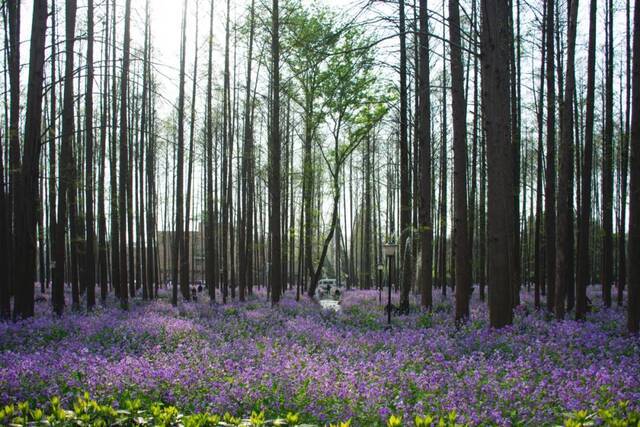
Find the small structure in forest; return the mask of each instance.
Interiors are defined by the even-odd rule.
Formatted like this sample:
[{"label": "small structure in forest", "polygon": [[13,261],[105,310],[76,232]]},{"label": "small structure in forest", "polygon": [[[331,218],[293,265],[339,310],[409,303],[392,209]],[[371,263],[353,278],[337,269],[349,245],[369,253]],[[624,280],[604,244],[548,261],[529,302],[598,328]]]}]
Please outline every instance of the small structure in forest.
[{"label": "small structure in forest", "polygon": [[335,279],[323,279],[318,282],[315,297],[323,308],[332,309],[336,311],[340,310],[340,303],[344,290],[343,286],[338,284]]}]

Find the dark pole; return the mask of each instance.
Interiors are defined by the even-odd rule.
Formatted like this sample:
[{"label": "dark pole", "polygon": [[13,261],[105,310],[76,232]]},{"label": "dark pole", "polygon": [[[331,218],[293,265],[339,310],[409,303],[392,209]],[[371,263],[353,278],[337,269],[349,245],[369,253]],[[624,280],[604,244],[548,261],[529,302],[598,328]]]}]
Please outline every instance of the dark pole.
[{"label": "dark pole", "polygon": [[382,284],[382,264],[379,264],[377,267],[378,284],[379,294],[379,304],[381,304]]}]

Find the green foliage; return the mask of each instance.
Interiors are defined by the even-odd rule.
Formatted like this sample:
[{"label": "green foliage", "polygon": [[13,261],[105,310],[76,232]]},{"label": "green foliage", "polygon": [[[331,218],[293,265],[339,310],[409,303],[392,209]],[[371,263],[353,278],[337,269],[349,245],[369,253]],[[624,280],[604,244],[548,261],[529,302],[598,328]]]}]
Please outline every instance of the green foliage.
[{"label": "green foliage", "polygon": [[[140,426],[144,425],[163,427],[251,427],[283,426],[316,427],[312,424],[305,424],[299,414],[289,412],[283,417],[267,419],[264,411],[253,411],[248,418],[237,417],[227,412],[223,416],[207,413],[185,414],[174,406],[138,399],[123,399],[118,408],[108,404],[101,404],[89,397],[87,392],[74,399],[68,410],[64,408],[60,398],[52,397],[49,402],[41,407],[34,407],[28,401],[0,408],[0,424],[14,427],[49,426],[61,427],[90,426],[104,427],[111,426]],[[559,427],[585,427],[599,425],[615,427],[640,427],[640,412],[629,409],[629,402],[625,401],[592,410],[582,410],[566,414]],[[412,425],[419,427],[465,427],[471,425],[461,421],[459,414],[454,410],[440,415],[427,414],[415,416]],[[393,414],[382,424],[388,427],[401,427],[405,425],[404,414]],[[527,425],[526,421],[520,420],[515,412],[510,415],[511,425]],[[331,427],[351,427],[351,420],[327,424]]]}]

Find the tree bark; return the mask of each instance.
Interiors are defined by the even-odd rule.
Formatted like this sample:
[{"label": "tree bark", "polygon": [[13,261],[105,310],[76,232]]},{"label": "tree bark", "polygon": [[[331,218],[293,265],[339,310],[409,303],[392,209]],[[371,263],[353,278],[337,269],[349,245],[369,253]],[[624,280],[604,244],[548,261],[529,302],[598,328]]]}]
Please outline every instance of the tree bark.
[{"label": "tree bark", "polygon": [[280,116],[280,69],[279,16],[279,0],[272,0],[272,17],[271,24],[272,28],[271,49],[272,61],[271,76],[272,100],[269,148],[269,198],[270,204],[269,231],[271,238],[271,265],[270,272],[271,298],[272,304],[277,304],[280,299],[282,281],[280,215],[281,177]]},{"label": "tree bark", "polygon": [[488,171],[488,281],[491,285],[489,292],[490,327],[499,328],[511,324],[513,319],[512,300],[514,270],[517,260],[514,256],[513,183],[513,168],[509,167],[512,157],[509,104],[503,101],[509,97],[509,27],[508,23],[509,7],[508,0],[487,1],[482,0],[483,17],[482,22],[481,45],[483,118],[486,135]]},{"label": "tree bark", "polygon": [[602,222],[603,230],[602,253],[602,288],[604,307],[610,307],[612,302],[611,290],[613,279],[613,155],[613,51],[613,0],[607,0],[606,5],[605,34],[606,38],[605,49],[605,104],[602,169]]},{"label": "tree bark", "polygon": [[[120,97],[121,101],[120,106],[120,139],[119,143],[120,155],[119,185],[120,183],[119,200],[119,222],[120,236],[119,240],[120,270],[120,301],[122,309],[128,310],[128,294],[127,283],[129,279],[127,272],[128,268],[127,249],[127,211],[126,207],[128,192],[129,169],[128,162],[128,128],[127,103],[129,94],[128,90],[129,68],[130,44],[130,26],[131,0],[125,0],[125,9],[122,68],[120,84]],[[134,286],[130,282],[129,287]]]},{"label": "tree bark", "polygon": [[547,96],[546,152],[545,189],[545,230],[544,234],[545,256],[545,279],[547,310],[551,312],[554,310],[555,298],[555,280],[556,258],[555,244],[556,226],[556,172],[555,109],[555,57],[554,48],[555,26],[555,0],[547,0],[546,11],[547,20],[546,37],[546,49],[547,53],[546,70]]},{"label": "tree bark", "polygon": [[633,45],[632,94],[631,99],[632,105],[630,171],[630,202],[628,255],[629,259],[635,261],[629,263],[628,280],[628,332],[637,335],[640,331],[640,262],[634,262],[640,258],[640,0],[635,0],[634,4]]},{"label": "tree bark", "polygon": [[400,151],[400,261],[403,267],[400,303],[400,307],[401,312],[407,313],[409,309],[409,296],[411,288],[411,265],[406,260],[410,253],[408,243],[408,239],[411,233],[411,217],[409,171],[407,129],[408,131],[407,110],[407,69],[406,46],[405,17],[405,5],[404,0],[399,0],[400,36],[400,122],[399,127],[400,139],[399,139]]},{"label": "tree bark", "polygon": [[585,320],[587,308],[587,297],[586,292],[590,277],[590,250],[589,243],[591,215],[591,188],[593,145],[594,113],[595,71],[595,57],[597,10],[597,0],[590,0],[589,36],[588,49],[587,72],[586,114],[585,123],[585,139],[582,170],[581,195],[581,201],[579,221],[578,244],[576,280],[576,307],[575,316],[576,320]]},{"label": "tree bark", "polygon": [[457,322],[464,322],[469,316],[469,301],[472,289],[470,240],[468,234],[467,179],[466,115],[466,101],[464,97],[464,77],[462,64],[459,7],[458,0],[449,0],[449,11],[450,53],[452,84],[452,105],[454,161],[454,229],[456,306],[455,317]]},{"label": "tree bark", "polygon": [[557,229],[556,242],[556,289],[554,313],[557,319],[563,319],[565,314],[565,301],[569,286],[574,286],[573,256],[574,258],[573,242],[574,238],[573,201],[574,144],[573,140],[575,77],[575,50],[578,0],[571,0],[569,7],[569,17],[567,33],[567,63],[565,89],[561,112],[562,119],[561,132],[561,144],[559,154],[559,160]]}]

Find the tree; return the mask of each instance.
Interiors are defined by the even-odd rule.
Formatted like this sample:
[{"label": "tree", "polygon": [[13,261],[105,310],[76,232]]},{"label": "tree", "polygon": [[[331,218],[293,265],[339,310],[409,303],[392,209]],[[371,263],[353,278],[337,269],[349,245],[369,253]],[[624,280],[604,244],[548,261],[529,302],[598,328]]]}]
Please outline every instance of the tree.
[{"label": "tree", "polygon": [[207,207],[206,250],[205,256],[206,272],[206,281],[210,299],[211,302],[215,301],[216,263],[214,229],[215,225],[214,220],[214,209],[213,194],[215,190],[213,183],[213,131],[212,108],[212,63],[213,41],[213,8],[214,2],[211,0],[210,5],[210,16],[208,42],[208,69],[207,74],[206,121],[206,183],[207,195],[206,200]]},{"label": "tree", "polygon": [[172,295],[172,305],[177,306],[178,290],[178,283],[180,283],[180,288],[183,298],[188,301],[189,291],[188,283],[182,283],[182,276],[179,277],[179,271],[181,266],[180,255],[184,250],[183,221],[184,223],[183,200],[184,148],[184,123],[185,71],[186,31],[187,0],[184,0],[181,30],[180,62],[179,81],[179,93],[177,114],[178,136],[176,174],[175,205],[175,233],[172,260],[173,270],[172,280],[173,284]]},{"label": "tree", "polygon": [[283,29],[282,39],[283,49],[288,53],[284,59],[291,71],[293,80],[296,84],[287,85],[288,95],[302,110],[304,127],[303,145],[302,210],[303,219],[302,244],[303,271],[302,288],[306,287],[307,281],[313,274],[313,253],[312,242],[314,219],[313,199],[315,186],[314,181],[314,169],[312,150],[313,144],[318,135],[318,129],[326,117],[326,100],[321,97],[324,74],[322,69],[328,57],[334,49],[340,35],[340,29],[336,28],[335,17],[330,11],[323,9],[309,11],[295,2],[290,8],[287,24]]},{"label": "tree", "polygon": [[467,162],[466,133],[466,102],[464,94],[464,79],[461,48],[459,5],[458,0],[449,0],[450,59],[451,63],[452,87],[453,138],[454,158],[454,235],[455,255],[456,321],[463,321],[469,317],[469,300],[471,293],[472,282],[470,241],[468,234],[467,189]]},{"label": "tree", "polygon": [[[8,26],[6,20],[7,12],[3,13],[9,32],[8,41],[8,56],[10,104],[8,134],[9,146],[9,177],[8,200],[8,219],[9,247],[14,249],[10,252],[16,254],[20,243],[16,234],[17,230],[12,230],[12,226],[16,226],[19,219],[19,212],[17,207],[20,171],[21,170],[19,121],[20,117],[20,1],[11,1],[7,3],[8,15]],[[11,289],[13,283],[16,283],[17,275],[16,263],[12,260],[19,260],[15,257],[9,260],[8,285]],[[15,285],[13,285],[14,292],[15,294]]]},{"label": "tree", "polygon": [[36,0],[33,5],[33,17],[31,27],[31,44],[30,48],[27,99],[22,167],[19,176],[16,206],[20,214],[16,219],[15,235],[20,237],[16,240],[16,259],[22,261],[16,263],[16,282],[17,286],[15,294],[14,318],[26,318],[34,315],[34,289],[36,246],[36,218],[38,194],[39,160],[41,148],[41,124],[44,59],[47,13],[47,0]]},{"label": "tree", "polygon": [[[180,264],[181,274],[180,282],[186,284],[188,294],[186,299],[189,300],[191,296],[189,288],[190,279],[189,272],[190,236],[190,218],[191,210],[192,188],[193,165],[195,134],[195,108],[197,73],[198,55],[198,20],[196,20],[194,43],[194,50],[195,54],[192,81],[191,112],[190,123],[189,146],[189,155],[187,177],[187,190],[184,229],[184,241]],[[198,16],[199,3],[196,0],[196,16]]]},{"label": "tree", "polygon": [[279,12],[279,0],[273,0],[272,5],[271,27],[272,31],[271,36],[271,114],[269,148],[269,182],[268,180],[270,209],[269,224],[271,263],[269,282],[271,286],[271,298],[272,304],[277,304],[280,300],[282,281],[281,231],[281,205],[281,158],[280,135],[280,67]]},{"label": "tree", "polygon": [[578,241],[576,283],[576,307],[575,316],[577,320],[583,320],[586,314],[587,306],[586,288],[589,283],[590,272],[589,231],[591,219],[591,187],[593,144],[594,110],[595,75],[595,52],[597,8],[597,0],[590,0],[589,40],[588,49],[586,111],[585,123],[586,127],[582,171],[581,194]]},{"label": "tree", "polygon": [[402,262],[403,270],[401,279],[402,283],[400,301],[400,311],[407,313],[409,309],[409,295],[411,288],[411,267],[407,259],[410,253],[408,243],[411,232],[411,217],[409,171],[408,150],[408,138],[407,133],[408,129],[407,110],[407,69],[406,46],[405,17],[405,11],[404,0],[399,0],[400,50],[400,65],[399,69],[400,75],[400,122],[399,124],[400,166],[400,261]]},{"label": "tree", "polygon": [[573,258],[574,254],[573,245],[573,183],[574,145],[573,138],[574,116],[575,70],[575,52],[578,0],[571,0],[569,4],[569,17],[567,33],[567,64],[564,96],[561,108],[562,123],[561,130],[561,142],[559,154],[559,169],[557,203],[558,202],[556,246],[556,290],[554,311],[556,318],[563,319],[565,312],[565,302],[568,286],[574,286],[573,267]]},{"label": "tree", "polygon": [[109,66],[109,2],[107,1],[105,6],[106,14],[104,29],[104,39],[106,43],[104,50],[104,76],[102,85],[103,89],[101,104],[100,144],[99,163],[97,220],[98,224],[98,255],[100,294],[102,305],[106,302],[108,292],[107,281],[108,277],[107,254],[107,232],[105,208],[105,173],[106,151],[106,142],[108,118],[108,100]]},{"label": "tree", "polygon": [[482,21],[481,44],[483,122],[486,134],[488,181],[488,214],[487,222],[488,244],[488,273],[490,326],[498,328],[511,324],[513,317],[512,306],[513,272],[517,261],[514,257],[513,185],[512,170],[509,166],[512,156],[509,104],[503,101],[509,98],[509,33],[510,29],[508,24],[509,0],[481,1],[483,14]]},{"label": "tree", "polygon": [[326,102],[327,112],[326,121],[332,135],[332,149],[328,154],[322,145],[318,143],[318,148],[329,173],[331,181],[332,208],[328,231],[323,240],[319,259],[307,292],[309,297],[313,298],[324,264],[329,246],[333,238],[338,220],[338,210],[341,192],[340,179],[342,169],[351,154],[367,136],[373,128],[387,112],[386,98],[380,95],[374,96],[375,78],[372,73],[372,53],[363,48],[370,44],[358,29],[352,29],[344,33],[341,40],[336,46],[336,51],[330,57],[322,76],[323,83],[322,92]]},{"label": "tree", "polygon": [[[119,241],[120,251],[120,302],[123,309],[128,309],[128,295],[127,282],[129,279],[127,273],[127,247],[126,243],[127,222],[127,218],[125,214],[128,176],[128,123],[127,108],[129,71],[130,47],[130,28],[131,0],[125,0],[124,34],[123,45],[123,53],[121,79],[120,81],[121,87],[120,93],[121,97],[120,110],[120,163],[119,178],[120,190],[118,195],[120,212],[119,221],[120,237]],[[130,282],[129,286],[135,285]]]},{"label": "tree", "polygon": [[632,261],[640,259],[640,0],[634,1],[633,37],[632,94],[631,100],[632,106],[630,157],[630,202],[629,221],[628,256],[630,260],[628,278],[628,331],[632,334],[638,334],[640,330],[640,263]]},{"label": "tree", "polygon": [[87,309],[91,310],[95,304],[95,257],[94,253],[95,239],[93,205],[94,205],[93,192],[94,179],[93,174],[93,142],[93,88],[94,70],[93,66],[94,14],[93,0],[88,0],[87,9],[87,72],[85,96],[85,136],[86,140],[85,169],[85,228],[86,236],[85,267],[84,286],[87,291]]},{"label": "tree", "polygon": [[[66,2],[65,19],[66,52],[62,120],[62,136],[59,172],[58,207],[58,219],[56,224],[55,245],[56,250],[55,259],[55,267],[53,275],[53,308],[56,315],[61,315],[64,308],[64,289],[66,257],[65,233],[69,219],[69,210],[75,209],[71,201],[75,187],[74,179],[75,163],[73,159],[72,140],[74,133],[74,112],[73,89],[75,22],[77,6],[74,0]],[[76,289],[72,289],[75,298]],[[72,261],[71,268],[75,266]],[[74,276],[72,271],[69,276]],[[77,304],[74,308],[78,308]]]},{"label": "tree", "polygon": [[545,230],[544,234],[545,246],[545,279],[547,310],[553,311],[555,300],[555,279],[556,259],[555,242],[556,226],[555,222],[556,214],[556,154],[555,131],[555,105],[556,101],[555,94],[555,57],[554,48],[555,26],[555,0],[547,0],[546,9],[547,24],[546,31],[546,55],[547,59],[546,66],[547,98],[546,143],[545,197]]},{"label": "tree", "polygon": [[605,107],[602,168],[602,219],[603,223],[602,262],[602,282],[603,300],[605,307],[610,307],[612,300],[611,291],[613,279],[613,113],[613,0],[606,0],[606,6],[605,35],[606,39],[605,48]]},{"label": "tree", "polygon": [[244,302],[246,289],[252,287],[253,275],[253,178],[254,158],[253,125],[252,116],[253,112],[251,92],[252,86],[252,74],[253,50],[255,30],[255,0],[251,0],[249,15],[249,42],[247,58],[247,69],[244,112],[244,137],[242,179],[242,223],[240,227],[240,234],[239,243],[241,258],[245,260],[245,268],[240,268],[239,287],[239,299]]}]

